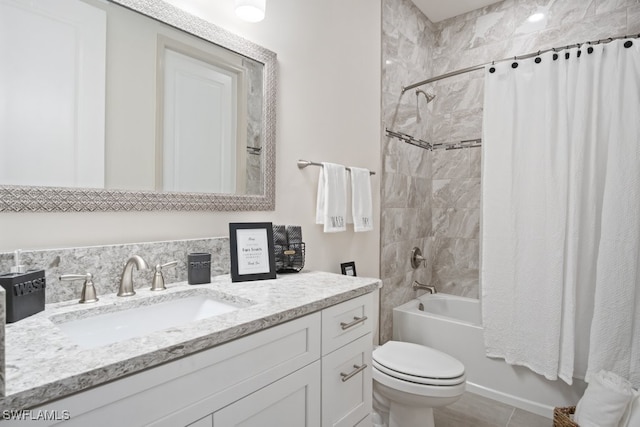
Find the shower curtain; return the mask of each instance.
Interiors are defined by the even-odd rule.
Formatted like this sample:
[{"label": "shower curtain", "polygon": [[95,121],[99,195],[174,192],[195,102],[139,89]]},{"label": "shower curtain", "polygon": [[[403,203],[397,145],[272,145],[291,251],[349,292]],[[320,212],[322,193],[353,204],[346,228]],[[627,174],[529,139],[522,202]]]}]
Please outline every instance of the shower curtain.
[{"label": "shower curtain", "polygon": [[588,377],[602,369],[611,370],[640,386],[640,40],[633,39],[546,53],[535,58],[498,64],[486,67],[484,113],[482,203],[483,207],[481,285],[487,356],[504,358],[508,363],[526,366],[549,379],[560,378],[571,385],[573,377]]}]

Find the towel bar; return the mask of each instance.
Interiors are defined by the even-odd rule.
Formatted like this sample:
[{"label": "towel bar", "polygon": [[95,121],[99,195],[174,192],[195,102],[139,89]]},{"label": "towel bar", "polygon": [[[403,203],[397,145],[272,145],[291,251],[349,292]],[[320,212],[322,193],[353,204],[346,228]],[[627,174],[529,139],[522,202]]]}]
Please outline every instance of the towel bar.
[{"label": "towel bar", "polygon": [[[306,160],[298,160],[297,164],[300,169],[306,168],[308,166],[322,166],[322,164],[320,163],[315,162]],[[375,171],[370,171],[370,175],[375,175]],[[344,168],[349,171],[352,170],[348,167]]]}]

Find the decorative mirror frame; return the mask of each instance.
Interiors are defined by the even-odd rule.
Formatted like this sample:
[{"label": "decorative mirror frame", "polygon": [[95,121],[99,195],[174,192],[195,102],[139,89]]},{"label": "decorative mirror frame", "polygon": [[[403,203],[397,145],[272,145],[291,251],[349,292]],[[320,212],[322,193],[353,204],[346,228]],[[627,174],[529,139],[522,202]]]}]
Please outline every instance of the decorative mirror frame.
[{"label": "decorative mirror frame", "polygon": [[264,81],[263,128],[262,162],[264,173],[264,195],[246,195],[136,191],[48,187],[10,186],[0,186],[0,212],[79,212],[102,211],[154,211],[158,210],[189,211],[262,211],[275,210],[275,140],[276,118],[277,58],[275,53],[200,18],[196,17],[161,0],[108,0],[120,5],[255,60],[264,64]]}]

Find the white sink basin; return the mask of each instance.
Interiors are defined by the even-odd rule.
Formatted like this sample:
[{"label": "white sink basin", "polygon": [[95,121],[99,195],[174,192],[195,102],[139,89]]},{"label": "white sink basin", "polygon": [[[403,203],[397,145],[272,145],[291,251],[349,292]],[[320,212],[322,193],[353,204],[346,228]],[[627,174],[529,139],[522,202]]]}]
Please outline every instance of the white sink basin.
[{"label": "white sink basin", "polygon": [[230,312],[238,309],[239,307],[225,302],[221,302],[208,296],[196,295],[162,302],[150,305],[134,307],[123,310],[60,323],[56,324],[73,342],[84,348],[94,348],[125,340],[158,331],[186,324],[190,322]]}]

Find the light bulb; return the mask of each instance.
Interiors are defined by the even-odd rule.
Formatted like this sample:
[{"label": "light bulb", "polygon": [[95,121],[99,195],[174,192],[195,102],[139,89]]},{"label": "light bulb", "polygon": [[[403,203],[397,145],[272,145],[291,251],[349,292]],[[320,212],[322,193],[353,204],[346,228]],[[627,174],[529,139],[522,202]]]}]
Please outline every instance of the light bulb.
[{"label": "light bulb", "polygon": [[235,12],[238,17],[243,20],[254,23],[258,22],[263,20],[265,16],[266,0],[235,0]]}]

